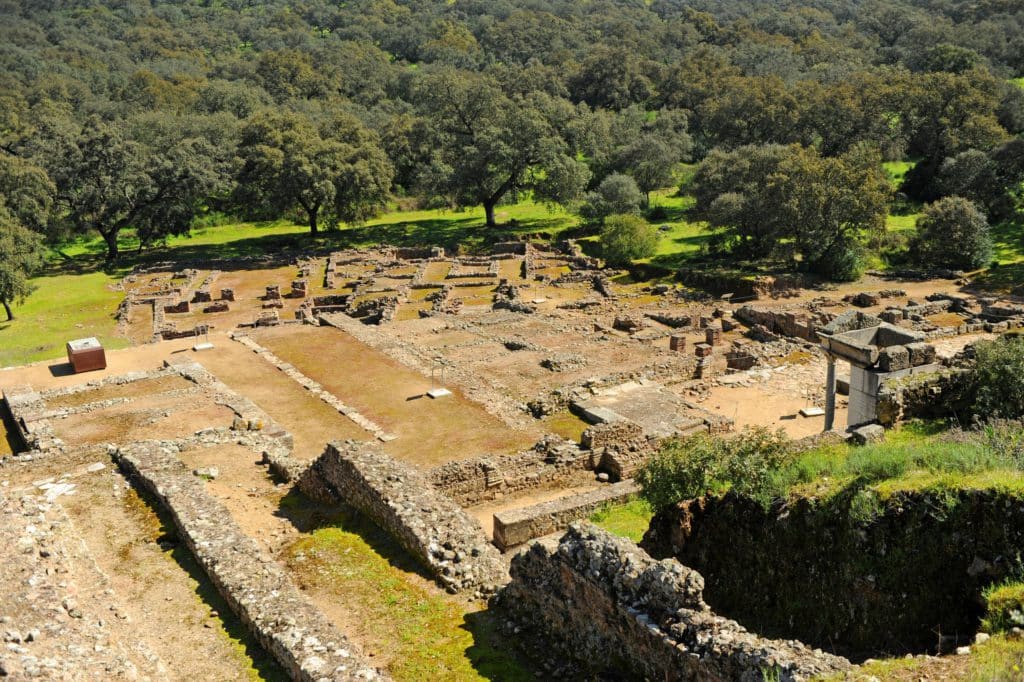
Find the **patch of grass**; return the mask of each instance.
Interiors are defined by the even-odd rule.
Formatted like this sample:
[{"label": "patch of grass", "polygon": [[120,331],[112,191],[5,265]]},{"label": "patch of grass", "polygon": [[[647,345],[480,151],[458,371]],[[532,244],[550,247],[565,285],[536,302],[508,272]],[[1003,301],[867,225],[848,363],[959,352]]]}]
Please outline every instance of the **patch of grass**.
[{"label": "patch of grass", "polygon": [[916,232],[916,222],[920,214],[918,213],[903,215],[897,215],[889,214],[886,219],[886,228],[889,232],[913,234]]},{"label": "patch of grass", "polygon": [[917,163],[917,161],[909,160],[902,160],[898,161],[883,162],[883,168],[889,178],[893,188],[896,189],[901,185],[906,175]]},{"label": "patch of grass", "polygon": [[989,586],[982,592],[986,605],[986,615],[982,623],[982,630],[992,634],[1008,631],[1014,627],[1024,627],[1024,582],[1016,579]]},{"label": "patch of grass", "polygon": [[60,274],[36,278],[34,282],[38,289],[24,303],[14,309],[16,317],[13,322],[0,322],[0,366],[14,366],[45,359],[57,358],[65,354],[65,342],[77,338],[96,336],[109,349],[125,347],[130,344],[126,338],[118,336],[114,314],[123,294],[110,288],[117,280],[103,271],[78,274]]},{"label": "patch of grass", "polygon": [[468,611],[461,602],[425,585],[410,573],[416,570],[399,546],[379,528],[353,514],[342,512],[330,525],[313,531],[286,550],[285,559],[306,585],[337,599],[356,620],[360,638],[396,680],[532,680],[534,675],[509,649],[508,640],[501,635],[493,618],[485,612]]},{"label": "patch of grass", "polygon": [[1024,641],[1004,635],[996,635],[984,644],[973,646],[965,678],[970,682],[1018,682],[1024,678]]},{"label": "patch of grass", "polygon": [[549,416],[543,422],[544,428],[568,440],[580,443],[583,433],[590,425],[570,411],[566,410]]},{"label": "patch of grass", "polygon": [[1024,88],[1024,77],[1012,79],[1011,80],[1010,82],[1015,84],[1019,87]]},{"label": "patch of grass", "polygon": [[634,542],[639,542],[648,529],[654,512],[651,506],[645,501],[641,499],[636,499],[625,503],[606,506],[594,513],[589,520],[604,529],[613,534],[628,538]]}]

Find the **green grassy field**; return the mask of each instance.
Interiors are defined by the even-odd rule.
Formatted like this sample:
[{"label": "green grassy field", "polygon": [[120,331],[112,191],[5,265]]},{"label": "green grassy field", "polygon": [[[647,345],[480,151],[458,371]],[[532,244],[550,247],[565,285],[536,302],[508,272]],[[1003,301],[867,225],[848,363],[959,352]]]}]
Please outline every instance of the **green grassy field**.
[{"label": "green grassy field", "polygon": [[73,338],[96,336],[109,348],[117,348],[129,345],[127,339],[117,336],[114,314],[122,296],[111,288],[118,279],[102,271],[51,275],[38,278],[34,282],[38,289],[21,305],[15,307],[16,319],[12,322],[0,322],[0,366],[9,366],[62,356],[64,352],[64,343]]},{"label": "green grassy field", "polygon": [[899,161],[883,162],[883,168],[888,176],[894,189],[898,188],[903,181],[908,171],[915,166],[917,162],[912,160],[903,160]]}]

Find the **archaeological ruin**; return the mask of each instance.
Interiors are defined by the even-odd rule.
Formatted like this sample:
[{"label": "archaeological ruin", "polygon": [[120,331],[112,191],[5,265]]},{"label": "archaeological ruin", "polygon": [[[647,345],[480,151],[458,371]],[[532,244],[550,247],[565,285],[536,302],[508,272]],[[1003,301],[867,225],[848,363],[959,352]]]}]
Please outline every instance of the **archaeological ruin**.
[{"label": "archaeological ruin", "polygon": [[[823,625],[792,627],[743,609],[741,589],[723,586],[716,562],[695,520],[687,550],[673,544],[674,525],[663,519],[642,548],[586,523],[598,510],[637,498],[636,474],[663,442],[698,434],[730,434],[752,425],[784,429],[791,439],[874,439],[910,418],[954,413],[971,344],[1024,326],[1024,306],[968,293],[951,280],[892,284],[875,276],[872,291],[808,289],[784,278],[743,282],[685,273],[674,283],[636,283],[628,272],[605,269],[571,241],[550,246],[512,240],[471,256],[439,248],[376,247],[250,259],[145,266],[122,278],[116,320],[132,348],[106,351],[105,366],[77,375],[51,362],[0,371],[6,431],[16,450],[0,457],[1,538],[11,551],[0,576],[19,593],[0,624],[6,643],[0,674],[16,679],[102,678],[107,674],[163,679],[183,653],[180,647],[145,628],[132,637],[133,619],[188,632],[187,646],[209,652],[210,670],[228,680],[229,656],[207,631],[230,615],[238,625],[231,636],[266,655],[267,665],[296,681],[390,679],[395,665],[379,655],[354,606],[323,591],[302,566],[318,560],[320,549],[293,549],[339,514],[367,521],[388,538],[389,563],[410,573],[421,589],[473,618],[493,618],[501,637],[529,660],[538,677],[620,676],[624,679],[802,680],[856,669],[838,653],[892,644],[866,635],[829,646]],[[162,551],[176,556],[159,591],[121,568],[126,557],[157,567]],[[192,627],[171,622],[174,611],[190,615]],[[200,614],[189,589],[208,595]],[[758,635],[751,622],[764,622],[771,636]],[[686,562],[691,559],[712,572],[708,578]],[[112,551],[117,536],[134,540]]]}]

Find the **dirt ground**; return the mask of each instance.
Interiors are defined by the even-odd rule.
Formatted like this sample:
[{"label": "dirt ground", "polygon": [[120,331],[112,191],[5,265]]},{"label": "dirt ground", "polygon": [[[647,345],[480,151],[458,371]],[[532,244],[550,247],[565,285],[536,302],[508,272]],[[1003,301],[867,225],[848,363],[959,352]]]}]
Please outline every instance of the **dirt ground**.
[{"label": "dirt ground", "polygon": [[490,453],[497,454],[512,452],[533,446],[540,432],[523,432],[512,430],[478,405],[468,400],[456,389],[453,396],[434,400],[424,395],[432,386],[429,378],[366,346],[342,331],[333,328],[304,326],[300,328],[275,328],[260,332],[254,336],[255,340],[323,386],[341,400],[398,437],[386,446],[395,456],[418,466],[432,467],[446,462]]},{"label": "dirt ground", "polygon": [[235,341],[222,337],[212,350],[201,352],[195,359],[229,387],[252,400],[293,436],[295,444],[294,456],[301,460],[311,460],[321,454],[327,442],[334,440],[364,440],[371,437],[352,421],[307,391],[276,368]]},{"label": "dirt ground", "polygon": [[188,435],[205,428],[230,426],[234,417],[234,412],[225,406],[213,404],[209,399],[197,395],[171,396],[157,394],[127,403],[53,420],[54,433],[69,445],[108,443],[125,443],[141,440],[172,439]]},{"label": "dirt ground", "polygon": [[[252,642],[183,545],[178,544],[171,526],[157,515],[120,476],[112,462],[98,451],[58,460],[43,460],[0,472],[0,482],[8,496],[19,489],[43,495],[37,484],[50,479],[75,485],[73,492],[56,498],[56,502],[65,509],[87,554],[78,562],[66,562],[69,575],[64,580],[78,585],[77,599],[83,611],[101,613],[110,641],[129,642],[156,657],[148,664],[162,668],[161,679],[188,680],[251,680],[258,670],[266,679],[282,678],[275,664]],[[97,581],[97,573],[108,585]]]}]

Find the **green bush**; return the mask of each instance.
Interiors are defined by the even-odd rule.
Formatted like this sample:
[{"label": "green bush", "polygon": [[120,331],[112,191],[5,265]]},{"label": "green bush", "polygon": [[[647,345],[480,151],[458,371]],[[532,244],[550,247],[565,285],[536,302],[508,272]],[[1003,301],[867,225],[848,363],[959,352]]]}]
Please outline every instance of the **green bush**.
[{"label": "green bush", "polygon": [[993,634],[1010,630],[1015,627],[1024,627],[1024,584],[1018,579],[1011,579],[1004,582],[990,586],[983,591],[983,597],[986,603],[986,614],[982,624],[982,630]]},{"label": "green bush", "polygon": [[658,233],[656,229],[637,216],[628,214],[608,216],[601,234],[603,253],[606,262],[614,266],[625,266],[635,259],[651,257],[655,253],[658,241]]},{"label": "green bush", "polygon": [[777,472],[789,461],[788,441],[783,431],[771,431],[763,426],[744,430],[740,435],[730,438],[701,434],[685,439],[668,441],[638,473],[637,479],[641,487],[641,495],[655,509],[661,509],[685,500],[722,492],[729,489],[756,499],[766,506],[785,491]]},{"label": "green bush", "polygon": [[602,180],[595,191],[587,193],[582,204],[579,209],[580,216],[589,223],[600,223],[609,216],[619,214],[633,214],[638,212],[645,199],[636,182],[632,177],[618,173],[613,173]]},{"label": "green bush", "polygon": [[989,226],[986,217],[972,201],[959,197],[947,197],[925,207],[917,223],[917,234],[912,243],[911,252],[923,264],[934,267],[969,270],[982,267],[992,258],[993,248]]},{"label": "green bush", "polygon": [[1024,417],[1024,339],[1017,336],[1008,336],[996,340],[977,344],[977,364],[975,374],[976,389],[974,408],[975,413],[991,418],[1016,419]]}]

